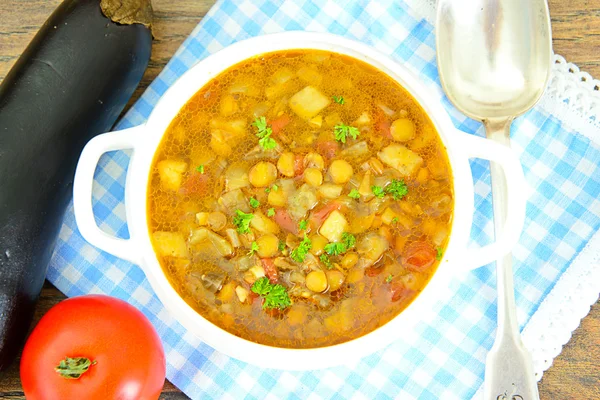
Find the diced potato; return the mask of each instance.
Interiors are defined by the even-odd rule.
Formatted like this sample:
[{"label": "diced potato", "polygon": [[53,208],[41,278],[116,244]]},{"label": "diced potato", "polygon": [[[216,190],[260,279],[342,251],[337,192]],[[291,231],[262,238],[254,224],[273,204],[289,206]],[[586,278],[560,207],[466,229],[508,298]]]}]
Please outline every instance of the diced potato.
[{"label": "diced potato", "polygon": [[206,146],[200,147],[193,147],[190,157],[191,160],[189,165],[188,170],[195,171],[198,166],[202,165],[206,167],[210,164],[216,159],[216,155],[214,153],[210,148]]},{"label": "diced potato", "polygon": [[319,86],[322,82],[323,77],[321,73],[315,68],[311,66],[302,66],[297,72],[297,76],[303,81],[307,84]]},{"label": "diced potato", "polygon": [[337,210],[333,210],[329,215],[320,228],[319,233],[326,238],[331,242],[339,242],[343,233],[348,231],[349,226],[347,221],[343,214]]},{"label": "diced potato", "polygon": [[271,82],[276,85],[279,85],[284,84],[294,77],[294,73],[293,72],[290,68],[287,67],[283,67],[279,69],[272,75],[271,80]]},{"label": "diced potato", "polygon": [[374,214],[370,214],[363,216],[357,216],[352,218],[350,232],[354,234],[358,234],[366,231],[372,226],[375,216]]},{"label": "diced potato", "polygon": [[342,184],[348,182],[351,178],[353,174],[353,170],[351,165],[345,160],[337,159],[339,160],[334,160],[331,164],[329,168],[329,173],[331,177],[333,182],[337,184]]},{"label": "diced potato", "polygon": [[234,299],[236,283],[232,281],[230,281],[222,287],[216,297],[220,300],[225,303],[229,303],[230,302]]},{"label": "diced potato", "polygon": [[211,130],[211,137],[210,146],[215,153],[219,155],[224,157],[228,157],[231,153],[232,149],[230,145],[227,141],[226,137],[223,131],[219,130]]},{"label": "diced potato", "polygon": [[417,174],[417,175],[416,179],[418,183],[424,184],[428,181],[429,177],[429,172],[427,168],[420,168]]},{"label": "diced potato", "polygon": [[318,202],[315,189],[309,185],[303,184],[298,190],[288,197],[288,210],[290,214],[294,219],[299,220],[303,218],[309,210],[311,210]]},{"label": "diced potato", "polygon": [[248,297],[249,293],[249,291],[243,287],[241,286],[237,286],[235,289],[235,291],[239,301],[242,303],[244,303]]},{"label": "diced potato", "polygon": [[284,191],[280,189],[276,191],[272,190],[269,192],[267,201],[270,205],[274,206],[283,207],[286,205],[286,197]]},{"label": "diced potato", "polygon": [[423,163],[423,159],[419,155],[402,145],[393,143],[382,149],[378,154],[379,159],[385,164],[399,171],[403,176],[410,176],[418,170]]},{"label": "diced potato", "polygon": [[236,162],[230,165],[225,172],[225,181],[226,191],[229,191],[249,186],[248,167],[245,163]]},{"label": "diced potato", "polygon": [[253,77],[245,75],[239,77],[233,82],[228,91],[229,93],[234,94],[243,94],[251,97],[255,97],[260,95],[259,89],[255,86]]},{"label": "diced potato", "polygon": [[311,247],[310,252],[315,255],[318,256],[322,254],[324,250],[324,248],[328,243],[327,239],[319,234],[314,234],[316,235],[311,235],[309,239],[311,240]]},{"label": "diced potato", "polygon": [[279,226],[274,221],[267,217],[260,211],[256,211],[250,223],[251,227],[261,233],[266,234],[270,233],[275,234],[279,233]]},{"label": "diced potato", "polygon": [[158,163],[157,166],[162,187],[167,190],[177,191],[180,187],[182,182],[182,175],[187,169],[187,163],[183,161],[177,160],[163,160]]},{"label": "diced potato", "polygon": [[180,258],[188,258],[188,251],[185,239],[181,233],[177,232],[156,231],[152,234],[153,244],[158,254],[162,256],[168,256]]},{"label": "diced potato", "polygon": [[324,197],[329,199],[333,199],[338,198],[341,194],[343,187],[342,185],[337,185],[329,183],[325,183],[320,186],[318,190],[320,195]]},{"label": "diced potato", "polygon": [[196,220],[198,225],[203,226],[208,225],[208,219],[209,213],[207,212],[200,212],[196,214]]},{"label": "diced potato", "polygon": [[244,274],[244,280],[251,285],[257,280],[265,276],[265,272],[263,267],[259,265],[255,265],[255,266],[250,267],[248,271]]},{"label": "diced potato", "polygon": [[360,240],[357,245],[357,249],[358,253],[362,256],[360,260],[363,267],[367,267],[375,263],[383,254],[389,247],[389,243],[385,238],[380,235],[376,233],[369,233]]},{"label": "diced potato", "polygon": [[318,114],[326,107],[330,104],[331,100],[316,88],[312,86],[307,86],[291,97],[289,103],[290,108],[300,117],[306,119],[310,119]]},{"label": "diced potato", "polygon": [[418,151],[430,146],[435,139],[436,133],[432,125],[427,123],[423,125],[420,133],[416,135],[414,139],[410,143],[411,149]]},{"label": "diced potato", "polygon": [[230,95],[226,95],[221,99],[220,108],[220,112],[221,116],[226,117],[228,117],[234,114],[239,111],[239,107],[235,99]]},{"label": "diced potato", "polygon": [[381,219],[383,223],[387,225],[391,225],[394,218],[398,218],[398,214],[395,212],[389,207],[387,207],[381,215]]},{"label": "diced potato", "polygon": [[314,117],[308,121],[309,125],[314,128],[319,128],[322,126],[323,122],[323,118],[321,115],[317,115],[319,116]]},{"label": "diced potato", "polygon": [[259,248],[257,252],[259,256],[264,258],[267,257],[272,257],[276,255],[278,251],[279,240],[276,235],[270,234],[265,234],[257,239],[257,244]]},{"label": "diced potato", "polygon": [[390,128],[390,132],[394,140],[400,142],[405,142],[410,140],[414,138],[415,134],[415,125],[413,121],[407,118],[399,118],[392,123]]},{"label": "diced potato", "polygon": [[226,135],[226,139],[233,139],[241,137],[247,133],[248,125],[247,121],[245,119],[225,120],[215,118],[210,121],[210,127],[213,129],[221,130],[226,132],[230,135]]},{"label": "diced potato", "polygon": [[277,177],[277,168],[272,163],[263,161],[256,164],[250,169],[249,174],[249,180],[252,185],[256,187],[265,187],[269,186],[274,182]]},{"label": "diced potato", "polygon": [[277,168],[282,175],[289,177],[294,177],[295,173],[294,171],[295,155],[290,152],[285,152],[281,154],[277,163]]},{"label": "diced potato", "polygon": [[199,244],[205,241],[207,241],[211,243],[214,249],[220,256],[225,257],[230,257],[233,253],[233,247],[229,241],[217,234],[206,228],[199,228],[192,232],[189,240],[191,244]]},{"label": "diced potato", "polygon": [[323,176],[320,170],[315,168],[306,168],[304,172],[304,178],[305,182],[315,187],[316,187],[320,186],[323,182]]},{"label": "diced potato", "polygon": [[372,178],[371,171],[367,171],[363,177],[359,186],[358,190],[361,196],[366,197],[370,197],[372,194],[372,188],[371,190],[372,183],[371,176]]},{"label": "diced potato", "polygon": [[368,113],[369,112],[364,111],[358,118],[354,123],[353,125],[358,126],[362,126],[367,125],[371,123],[371,119]]}]

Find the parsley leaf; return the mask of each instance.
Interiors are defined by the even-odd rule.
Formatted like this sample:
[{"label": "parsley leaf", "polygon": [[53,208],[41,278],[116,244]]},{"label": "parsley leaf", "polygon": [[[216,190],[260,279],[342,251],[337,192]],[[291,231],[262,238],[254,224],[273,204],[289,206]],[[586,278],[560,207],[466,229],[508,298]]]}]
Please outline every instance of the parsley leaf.
[{"label": "parsley leaf", "polygon": [[304,238],[297,248],[293,250],[290,256],[292,259],[298,262],[303,262],[308,252],[312,247],[312,244],[309,238],[305,235]]},{"label": "parsley leaf", "polygon": [[408,194],[408,188],[403,180],[399,180],[393,179],[389,185],[385,189],[385,193],[392,195],[394,200],[401,200],[404,196]]},{"label": "parsley leaf", "polygon": [[205,165],[200,165],[196,168],[196,172],[197,170],[199,173],[203,174],[205,173],[204,166]]},{"label": "parsley leaf", "polygon": [[360,194],[358,190],[357,189],[353,189],[349,192],[348,197],[355,199],[359,199],[360,198]]},{"label": "parsley leaf", "polygon": [[272,130],[267,124],[265,116],[258,118],[251,124],[256,127],[258,131],[256,135],[259,139],[259,144],[263,149],[268,150],[275,148],[277,145],[276,141],[271,137],[272,133]]},{"label": "parsley leaf", "polygon": [[443,256],[443,254],[442,249],[438,247],[437,249],[436,247],[436,260],[441,260]]},{"label": "parsley leaf", "polygon": [[251,197],[249,201],[250,206],[253,208],[258,208],[260,206],[260,202],[256,199],[253,197]]},{"label": "parsley leaf", "polygon": [[344,98],[341,96],[332,96],[333,101],[341,105],[343,105],[345,102]]},{"label": "parsley leaf", "polygon": [[238,209],[236,210],[236,214],[233,218],[233,224],[237,227],[237,231],[242,234],[251,232],[250,231],[249,227],[251,219],[255,216],[251,213],[247,214],[242,211]]},{"label": "parsley leaf", "polygon": [[385,195],[384,189],[380,186],[372,185],[374,186],[371,186],[372,193],[377,197],[379,198],[383,198]]},{"label": "parsley leaf", "polygon": [[391,221],[392,224],[397,224],[399,221],[398,217],[394,217]]},{"label": "parsley leaf", "polygon": [[392,281],[393,277],[393,275],[391,274],[387,276],[385,280],[387,282],[385,283],[390,283]]},{"label": "parsley leaf", "polygon": [[270,193],[271,192],[271,188],[268,187],[264,189],[265,193]]},{"label": "parsley leaf", "polygon": [[327,254],[324,253],[319,257],[321,261],[325,265],[327,269],[333,269],[334,267],[329,258],[327,255]]},{"label": "parsley leaf", "polygon": [[286,247],[285,242],[284,242],[280,240],[278,245],[278,249],[279,251],[283,251],[285,248]]},{"label": "parsley leaf", "polygon": [[308,226],[308,221],[304,220],[302,220],[301,222],[300,220],[298,227],[299,225],[299,230],[306,230]]},{"label": "parsley leaf", "polygon": [[339,255],[344,253],[351,248],[355,246],[356,242],[355,236],[349,233],[345,232],[342,235],[341,242],[337,242],[329,243],[324,247],[325,252],[331,255]]},{"label": "parsley leaf", "polygon": [[284,309],[291,305],[291,301],[285,287],[279,284],[271,284],[267,277],[262,277],[253,283],[251,289],[252,291],[262,297],[264,300],[262,307],[272,309],[276,308],[279,309]]},{"label": "parsley leaf", "polygon": [[252,255],[259,250],[259,247],[256,241],[253,241],[251,244],[251,248],[249,252],[248,251],[248,255]]},{"label": "parsley leaf", "polygon": [[273,208],[269,208],[267,211],[267,216],[269,217],[273,217],[275,214],[275,209]]},{"label": "parsley leaf", "polygon": [[346,143],[347,137],[350,136],[354,139],[356,139],[360,133],[358,128],[342,124],[334,126],[334,131],[335,139],[343,143]]},{"label": "parsley leaf", "polygon": [[278,185],[274,184],[273,183],[272,188],[274,191],[278,191],[279,187]]}]

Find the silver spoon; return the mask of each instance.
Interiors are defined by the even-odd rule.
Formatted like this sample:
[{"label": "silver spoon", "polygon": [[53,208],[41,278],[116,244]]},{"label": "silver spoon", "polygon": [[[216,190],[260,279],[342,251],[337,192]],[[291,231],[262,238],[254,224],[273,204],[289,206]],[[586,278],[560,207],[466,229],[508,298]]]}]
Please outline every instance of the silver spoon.
[{"label": "silver spoon", "polygon": [[[510,127],[514,118],[530,109],[540,98],[545,89],[550,72],[552,53],[550,19],[546,0],[438,0],[436,23],[437,62],[441,81],[447,96],[458,109],[471,118],[484,121],[487,138],[510,146]],[[516,315],[513,284],[512,258],[510,254],[496,262],[497,270],[498,305],[498,324],[495,341],[487,356],[484,386],[484,400],[525,400],[540,399],[534,375],[531,356],[522,342]],[[506,180],[501,168],[490,162],[495,229],[496,237],[502,232],[506,213]]]}]

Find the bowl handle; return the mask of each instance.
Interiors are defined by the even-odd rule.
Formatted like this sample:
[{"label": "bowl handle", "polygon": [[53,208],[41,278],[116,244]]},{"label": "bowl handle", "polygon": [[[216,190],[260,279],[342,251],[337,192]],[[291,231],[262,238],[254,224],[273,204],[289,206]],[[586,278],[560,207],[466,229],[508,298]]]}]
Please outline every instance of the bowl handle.
[{"label": "bowl handle", "polygon": [[467,250],[468,258],[463,265],[467,269],[475,269],[498,259],[510,252],[517,243],[521,235],[525,219],[526,205],[529,191],[529,187],[525,179],[521,163],[516,153],[506,146],[489,140],[459,131],[457,137],[460,137],[459,144],[468,157],[485,159],[495,163],[502,168],[507,189],[506,206],[507,213],[501,234],[497,236],[495,242],[479,248]]},{"label": "bowl handle", "polygon": [[95,171],[100,158],[105,152],[127,149],[134,149],[140,142],[142,132],[145,126],[141,125],[132,128],[106,133],[95,137],[88,142],[84,148],[79,159],[74,179],[73,193],[74,213],[78,228],[83,237],[91,244],[122,259],[139,264],[139,254],[132,242],[133,238],[123,239],[108,234],[100,229],[96,223],[92,205],[92,193]]}]

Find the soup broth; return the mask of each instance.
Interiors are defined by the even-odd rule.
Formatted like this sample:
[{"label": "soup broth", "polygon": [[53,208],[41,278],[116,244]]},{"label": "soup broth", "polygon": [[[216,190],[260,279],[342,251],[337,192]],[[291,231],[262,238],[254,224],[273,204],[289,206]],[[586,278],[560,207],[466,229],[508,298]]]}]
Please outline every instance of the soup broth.
[{"label": "soup broth", "polygon": [[354,339],[381,326],[405,309],[426,285],[441,260],[450,232],[454,198],[451,172],[445,148],[427,115],[412,97],[389,76],[354,58],[323,51],[301,50],[265,54],[239,63],[214,78],[190,99],[169,126],[156,153],[149,181],[147,218],[154,249],[168,279],[180,296],[206,319],[234,335],[265,345],[294,348],[324,347]]}]

